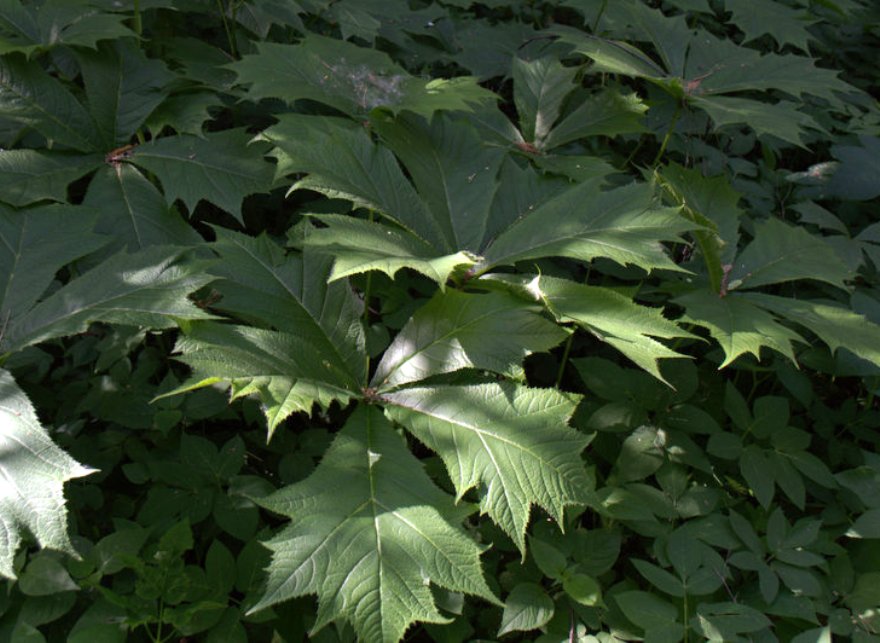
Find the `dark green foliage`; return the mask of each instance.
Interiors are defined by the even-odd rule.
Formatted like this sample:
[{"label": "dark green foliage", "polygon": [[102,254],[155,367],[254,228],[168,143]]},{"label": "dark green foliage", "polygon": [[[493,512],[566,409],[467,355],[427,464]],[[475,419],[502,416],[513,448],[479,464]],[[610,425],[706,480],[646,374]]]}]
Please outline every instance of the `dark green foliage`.
[{"label": "dark green foliage", "polygon": [[134,641],[435,641],[536,640],[542,643],[644,641],[880,641],[880,340],[879,103],[880,16],[870,0],[590,0],[542,1],[385,0],[0,0],[0,576],[0,640],[84,643]]}]

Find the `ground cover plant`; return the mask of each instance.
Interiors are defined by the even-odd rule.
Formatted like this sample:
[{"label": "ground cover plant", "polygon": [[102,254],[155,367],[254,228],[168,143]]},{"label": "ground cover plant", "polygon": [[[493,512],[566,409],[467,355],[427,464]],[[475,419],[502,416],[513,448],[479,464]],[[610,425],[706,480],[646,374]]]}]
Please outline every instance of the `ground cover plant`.
[{"label": "ground cover plant", "polygon": [[0,641],[35,641],[437,641],[872,641],[880,641],[880,281],[880,108],[880,13],[871,0],[563,0],[409,0],[0,0],[0,575]]}]

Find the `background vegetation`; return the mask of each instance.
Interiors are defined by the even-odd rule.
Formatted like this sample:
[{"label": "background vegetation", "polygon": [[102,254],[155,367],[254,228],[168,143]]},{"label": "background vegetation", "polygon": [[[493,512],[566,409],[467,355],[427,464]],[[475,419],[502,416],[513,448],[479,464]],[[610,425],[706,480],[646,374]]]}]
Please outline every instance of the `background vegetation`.
[{"label": "background vegetation", "polygon": [[563,0],[409,0],[0,0],[0,575],[0,640],[7,641],[431,641],[867,641],[880,641],[880,456],[878,450],[880,363],[880,109],[880,11],[872,0]]}]

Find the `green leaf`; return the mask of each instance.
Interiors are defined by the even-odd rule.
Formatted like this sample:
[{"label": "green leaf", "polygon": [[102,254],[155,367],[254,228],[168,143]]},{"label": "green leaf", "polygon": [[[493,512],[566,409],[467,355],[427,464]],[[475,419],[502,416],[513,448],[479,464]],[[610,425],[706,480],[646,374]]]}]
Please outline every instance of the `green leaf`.
[{"label": "green leaf", "polygon": [[776,318],[740,295],[734,294],[722,297],[707,290],[697,290],[677,298],[673,301],[685,307],[686,313],[682,320],[707,328],[724,351],[726,357],[719,368],[727,366],[742,354],[750,353],[760,360],[760,349],[765,346],[781,353],[795,362],[792,341],[804,341],[798,334],[778,322]]},{"label": "green leaf", "polygon": [[507,293],[469,294],[454,290],[437,294],[417,311],[396,337],[376,369],[371,386],[382,392],[435,375],[465,368],[485,369],[517,378],[523,378],[522,362],[530,353],[548,350],[566,338],[566,332],[538,314],[538,309]]},{"label": "green leaf", "polygon": [[540,505],[560,523],[565,505],[584,502],[591,485],[579,454],[589,441],[566,425],[577,402],[577,397],[548,389],[530,389],[507,383],[462,386],[443,386],[406,389],[383,396],[390,406],[385,410],[391,419],[403,425],[442,459],[454,484],[459,500],[471,488],[478,487],[481,498],[481,511],[487,513],[514,541],[522,552],[526,549],[524,535],[532,504]]},{"label": "green leaf", "polygon": [[542,627],[548,623],[553,616],[555,610],[553,601],[547,594],[541,586],[533,583],[520,583],[512,589],[505,602],[498,637],[516,631],[528,631]]},{"label": "green leaf", "polygon": [[713,96],[707,99],[699,96],[693,96],[690,101],[705,111],[711,118],[716,128],[730,126],[749,125],[760,138],[769,135],[803,148],[807,148],[806,130],[823,130],[818,122],[811,116],[798,110],[799,104],[788,101],[780,101],[776,103],[769,103],[747,98],[724,96]]},{"label": "green leaf", "polygon": [[32,404],[7,371],[0,369],[0,429],[3,457],[0,469],[3,492],[0,496],[0,514],[3,518],[0,530],[0,574],[11,579],[15,578],[13,563],[16,552],[25,534],[30,533],[42,547],[55,549],[77,556],[67,534],[67,520],[63,486],[65,481],[90,474],[94,471],[78,463],[53,443],[44,427],[40,424]]},{"label": "green leaf", "polygon": [[644,131],[643,117],[648,108],[635,93],[624,94],[618,89],[608,89],[591,95],[563,118],[548,134],[540,147],[547,150],[564,145],[583,138],[598,136],[614,136],[625,134],[639,133]]},{"label": "green leaf", "polygon": [[747,605],[733,602],[721,602],[719,603],[701,603],[697,609],[697,615],[691,621],[695,629],[710,640],[736,640],[739,635],[766,631],[773,626],[769,618],[757,610]]},{"label": "green leaf", "polygon": [[531,295],[541,301],[559,322],[575,322],[620,351],[643,369],[665,382],[658,368],[659,358],[686,357],[655,341],[653,337],[670,338],[694,336],[663,316],[662,310],[645,307],[635,303],[631,298],[610,289],[586,285],[551,277],[538,276],[531,279],[526,288]]},{"label": "green leaf", "polygon": [[742,295],[749,301],[807,328],[814,333],[834,351],[842,347],[851,351],[859,357],[880,366],[880,327],[863,316],[841,307],[813,302],[757,293],[749,293]]},{"label": "green leaf", "polygon": [[728,276],[728,286],[729,290],[757,288],[764,285],[800,279],[816,279],[845,289],[844,281],[852,276],[848,268],[829,245],[820,238],[807,232],[804,228],[786,225],[774,217],[755,225],[755,238],[738,255]]},{"label": "green leaf", "polygon": [[156,139],[134,149],[129,156],[131,162],[159,176],[168,204],[180,198],[192,214],[199,201],[206,200],[227,211],[241,221],[241,205],[244,197],[254,193],[267,191],[271,188],[273,168],[264,158],[265,146],[260,144],[249,144],[250,136],[242,130],[227,130],[208,134],[203,137],[180,135]]},{"label": "green leaf", "polygon": [[740,456],[740,470],[744,478],[752,490],[756,498],[764,508],[768,508],[773,498],[775,487],[775,478],[774,471],[763,450],[753,444],[744,448]]},{"label": "green leaf", "polygon": [[169,127],[179,134],[191,134],[197,136],[204,136],[203,127],[205,122],[211,119],[211,110],[222,107],[223,103],[215,92],[192,92],[173,96],[163,101],[152,111],[145,121],[145,125],[150,131],[153,138],[159,137],[165,127]]},{"label": "green leaf", "polygon": [[563,588],[567,595],[579,604],[589,607],[594,607],[602,603],[602,599],[601,588],[599,584],[593,577],[580,573],[573,573],[565,576],[563,580]]},{"label": "green leaf", "polygon": [[847,531],[846,535],[852,538],[863,538],[880,539],[880,509],[875,508],[867,510],[858,517]]},{"label": "green leaf", "polygon": [[678,610],[672,604],[649,593],[641,591],[626,591],[614,595],[614,600],[629,620],[646,631],[646,641],[651,640],[661,642],[678,643],[683,636],[684,629],[681,624],[677,623]]},{"label": "green leaf", "polygon": [[17,349],[56,337],[83,332],[92,321],[163,328],[173,327],[175,320],[198,319],[210,317],[186,299],[187,295],[213,279],[204,273],[204,262],[182,260],[183,250],[164,246],[152,246],[136,253],[115,255],[53,293],[24,314],[9,320],[6,334],[2,339],[0,353]]},{"label": "green leaf", "polygon": [[402,268],[410,268],[437,282],[442,289],[453,272],[459,267],[469,268],[477,262],[473,255],[463,252],[440,256],[435,248],[407,230],[340,215],[313,215],[312,217],[327,226],[310,230],[304,242],[305,246],[333,257],[333,269],[329,277],[330,281],[377,269],[392,278]]},{"label": "green leaf", "polygon": [[859,136],[860,146],[836,145],[832,147],[831,152],[840,162],[827,186],[828,191],[832,194],[848,200],[869,200],[880,196],[880,181],[877,177],[880,173],[880,138],[873,136]]},{"label": "green leaf", "polygon": [[295,520],[266,544],[273,551],[266,590],[252,612],[303,594],[318,594],[319,606],[313,633],[341,616],[351,623],[361,640],[396,643],[414,621],[448,623],[436,608],[429,584],[471,594],[498,603],[482,576],[479,559],[480,549],[455,523],[463,516],[447,495],[438,490],[378,409],[361,406],[348,420],[311,477],[259,501],[262,506]]},{"label": "green leaf", "polygon": [[197,244],[202,238],[181,217],[174,209],[169,207],[161,193],[136,167],[126,164],[115,164],[100,169],[89,184],[83,204],[94,208],[99,214],[96,231],[113,237],[116,245],[134,251],[153,245],[176,244]]},{"label": "green leaf", "polygon": [[23,60],[18,54],[0,58],[0,112],[5,118],[34,128],[49,141],[84,152],[99,151],[102,143],[95,123],[91,116],[68,90],[57,80],[47,74],[37,62]]},{"label": "green leaf", "polygon": [[237,326],[209,322],[188,324],[185,337],[180,338],[175,348],[181,354],[176,358],[193,368],[193,375],[182,386],[166,394],[171,395],[225,381],[232,384],[232,399],[256,394],[262,403],[262,409],[267,419],[270,438],[278,425],[291,414],[297,412],[311,413],[314,403],[326,409],[334,399],[345,403],[359,392],[359,384],[345,367],[337,362],[334,355],[324,354],[297,335],[245,326]]},{"label": "green leaf", "polygon": [[331,382],[338,378],[352,386],[367,380],[364,330],[361,322],[362,306],[346,282],[326,284],[331,260],[308,252],[301,254],[287,254],[265,235],[256,238],[217,228],[217,240],[212,247],[221,259],[210,269],[220,280],[214,284],[221,298],[214,307],[258,325],[283,331],[296,337],[329,364],[329,368],[336,374]]},{"label": "green leaf", "polygon": [[316,191],[332,198],[342,198],[352,201],[355,205],[377,211],[436,247],[444,254],[456,251],[432,217],[388,149],[374,144],[362,127],[339,118],[315,117],[298,114],[288,114],[278,117],[279,123],[264,131],[261,137],[278,147],[275,153],[279,160],[278,174],[309,172],[308,176],[296,182],[292,189],[307,189]]},{"label": "green leaf", "polygon": [[447,114],[438,114],[429,123],[423,118],[403,115],[393,120],[380,114],[370,120],[382,139],[402,161],[442,235],[442,239],[425,238],[439,247],[446,247],[478,253],[484,245],[492,200],[498,186],[497,175],[506,151],[482,139],[477,130],[464,118],[455,119]]},{"label": "green leaf", "polygon": [[43,200],[66,202],[68,185],[93,170],[102,162],[101,156],[72,154],[26,149],[20,150],[0,150],[0,200],[18,207],[28,205]]},{"label": "green leaf", "polygon": [[31,596],[49,596],[58,592],[77,591],[79,587],[55,555],[42,552],[31,559],[18,580],[18,586],[24,595]]},{"label": "green leaf", "polygon": [[533,61],[526,61],[520,58],[514,58],[513,65],[514,101],[519,119],[520,129],[526,142],[534,143],[536,147],[543,148],[543,142],[559,116],[565,97],[575,89],[573,82],[578,72],[578,67],[563,67],[554,56],[546,56]]},{"label": "green leaf", "polygon": [[808,40],[815,38],[806,28],[816,22],[805,10],[791,8],[778,2],[764,2],[757,4],[744,0],[724,0],[725,9],[732,14],[730,19],[745,35],[744,43],[753,40],[768,33],[780,45],[790,44],[806,52],[808,51]]},{"label": "green leaf", "polygon": [[[0,206],[0,321],[7,332],[11,322],[26,313],[44,293],[54,279],[56,272],[69,263],[102,247],[107,240],[91,233],[96,218],[93,212],[66,206],[53,205],[16,212]],[[78,243],[71,243],[71,239],[76,239]]]},{"label": "green leaf", "polygon": [[475,79],[464,77],[427,80],[411,76],[382,52],[357,46],[351,43],[309,33],[300,43],[294,45],[260,42],[256,45],[257,53],[244,56],[242,60],[228,66],[237,73],[239,83],[249,83],[248,95],[253,99],[278,98],[291,102],[303,99],[318,101],[353,116],[365,114],[379,106],[395,111],[410,110],[429,118],[437,110],[469,110],[478,104],[493,101],[497,96],[477,85]]},{"label": "green leaf", "polygon": [[95,48],[97,41],[121,38],[136,35],[124,25],[125,13],[106,13],[99,10],[94,3],[86,0],[69,0],[62,2],[27,3],[23,4],[18,0],[5,0],[0,6],[0,55],[12,52],[22,52],[29,56],[34,52],[60,45],[69,45]]},{"label": "green leaf", "polygon": [[165,97],[165,87],[173,77],[161,61],[148,59],[134,42],[116,41],[111,43],[104,43],[95,51],[79,51],[78,57],[88,98],[88,107],[97,126],[97,133],[101,137],[103,149],[108,151],[121,144],[127,143],[153,110]]},{"label": "green leaf", "polygon": [[635,184],[603,192],[599,188],[599,180],[580,183],[545,202],[501,233],[485,251],[485,266],[509,265],[515,262],[544,257],[561,256],[587,261],[600,257],[608,258],[622,265],[635,265],[647,270],[655,268],[682,270],[668,258],[660,241],[678,239],[678,234],[694,227],[677,213],[676,209],[658,207],[652,203],[651,190],[645,184]]}]

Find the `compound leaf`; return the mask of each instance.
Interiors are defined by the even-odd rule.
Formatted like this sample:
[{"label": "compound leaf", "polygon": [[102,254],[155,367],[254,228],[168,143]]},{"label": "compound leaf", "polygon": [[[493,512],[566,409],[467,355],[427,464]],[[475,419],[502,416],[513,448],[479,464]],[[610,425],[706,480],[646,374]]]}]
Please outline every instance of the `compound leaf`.
[{"label": "compound leaf", "polygon": [[466,386],[438,386],[405,389],[382,396],[389,406],[385,410],[391,419],[401,424],[442,459],[453,482],[459,499],[470,489],[478,487],[481,498],[481,511],[488,514],[513,540],[521,551],[525,551],[525,532],[532,504],[545,508],[560,524],[565,506],[585,501],[592,487],[580,455],[589,440],[566,425],[578,401],[577,396],[550,389],[530,389],[506,382]]},{"label": "compound leaf", "polygon": [[39,422],[32,404],[7,371],[0,369],[0,451],[3,455],[0,461],[0,575],[15,579],[13,560],[25,532],[34,536],[39,545],[77,555],[67,535],[67,521],[63,485],[65,481],[94,472],[74,460],[52,442],[46,430]]},{"label": "compound leaf", "polygon": [[255,611],[296,596],[318,594],[319,608],[313,632],[341,616],[351,623],[361,640],[388,643],[398,643],[412,622],[449,623],[436,608],[430,584],[498,602],[484,581],[479,559],[480,549],[456,524],[464,515],[433,483],[379,410],[373,407],[359,407],[348,420],[310,477],[258,501],[261,505],[294,521],[266,544],[272,551],[267,587]]}]

